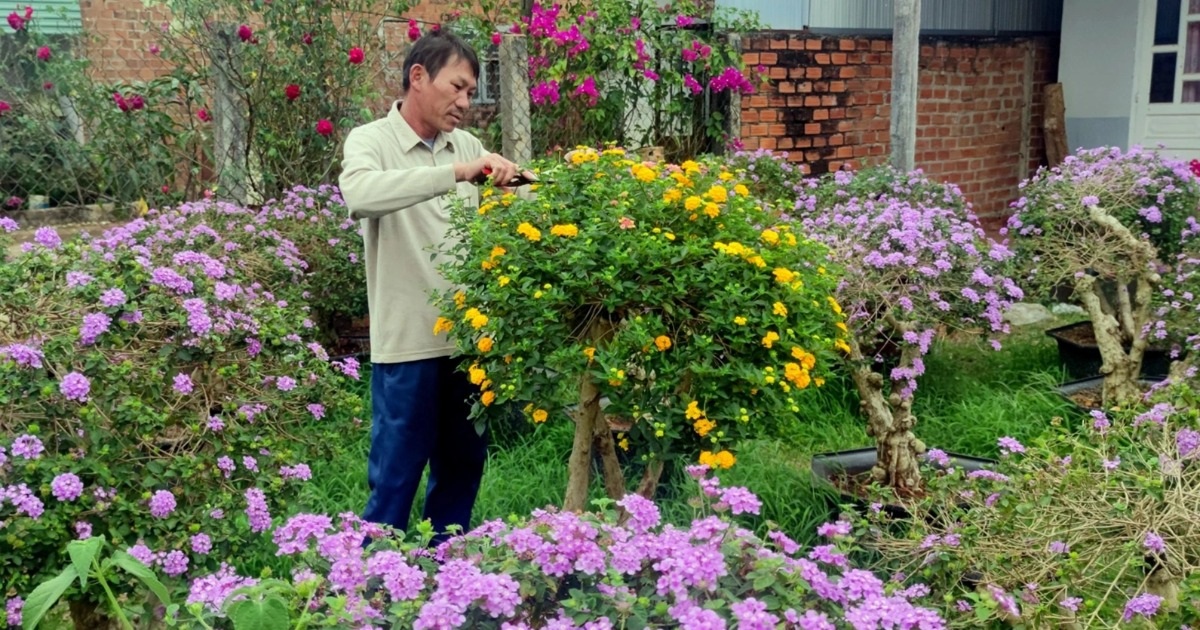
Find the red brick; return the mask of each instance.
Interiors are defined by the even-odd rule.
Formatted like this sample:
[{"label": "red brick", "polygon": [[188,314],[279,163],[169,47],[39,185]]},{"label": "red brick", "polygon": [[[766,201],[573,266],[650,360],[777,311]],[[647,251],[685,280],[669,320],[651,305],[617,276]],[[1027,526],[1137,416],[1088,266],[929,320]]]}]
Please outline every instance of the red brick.
[{"label": "red brick", "polygon": [[777,53],[770,52],[760,53],[760,63],[768,66],[775,65],[778,61],[778,57]]},{"label": "red brick", "polygon": [[855,50],[856,44],[854,40],[848,39],[843,39],[839,41],[839,50],[846,51],[850,51]]},{"label": "red brick", "polygon": [[842,169],[842,162],[835,160],[827,162],[827,166],[830,172],[835,172]]},{"label": "red brick", "polygon": [[796,92],[796,86],[794,82],[788,81],[780,81],[777,86],[778,91],[782,94],[791,94]]},{"label": "red brick", "polygon": [[781,150],[786,150],[794,148],[795,139],[789,137],[785,137],[779,139],[777,143],[777,148]]},{"label": "red brick", "polygon": [[843,65],[847,63],[847,57],[846,53],[837,52],[830,55],[831,63],[838,65]]},{"label": "red brick", "polygon": [[838,105],[838,100],[836,96],[828,95],[823,97],[822,95],[820,105],[826,107],[830,107]]},{"label": "red brick", "polygon": [[773,66],[769,68],[767,76],[772,79],[787,79],[787,69],[783,67],[779,66]]},{"label": "red brick", "polygon": [[822,70],[818,67],[808,67],[805,73],[805,77],[809,79],[818,79],[822,77]]},{"label": "red brick", "polygon": [[844,79],[853,78],[857,75],[857,68],[853,66],[841,67],[839,74],[839,77]]},{"label": "red brick", "polygon": [[759,110],[752,110],[743,110],[741,114],[741,119],[743,123],[752,123],[759,122]]},{"label": "red brick", "polygon": [[804,107],[819,107],[821,103],[821,97],[813,95],[805,97],[804,102]]},{"label": "red brick", "polygon": [[832,81],[829,85],[828,91],[834,93],[840,93],[846,91],[846,83],[843,81]]},{"label": "red brick", "polygon": [[825,65],[830,63],[830,54],[826,53],[818,53],[813,56],[814,62],[818,64]]},{"label": "red brick", "polygon": [[787,41],[783,39],[770,39],[769,50],[787,50]]},{"label": "red brick", "polygon": [[817,109],[812,111],[812,119],[816,121],[827,120],[829,119],[829,110],[823,109]]},{"label": "red brick", "polygon": [[805,50],[806,40],[802,39],[796,39],[794,38],[789,40],[788,47],[789,50],[793,50],[800,51]]},{"label": "red brick", "polygon": [[853,151],[852,147],[844,146],[837,148],[835,155],[839,158],[849,158],[853,157]]},{"label": "red brick", "polygon": [[753,66],[757,65],[761,63],[760,58],[761,60],[760,53],[748,52],[743,54],[743,63],[749,66]]},{"label": "red brick", "polygon": [[826,138],[818,136],[812,139],[812,146],[815,148],[822,148],[827,146],[827,142]]},{"label": "red brick", "polygon": [[821,125],[814,123],[809,123],[804,125],[804,133],[807,135],[816,135],[821,133]]},{"label": "red brick", "polygon": [[812,147],[812,142],[811,138],[794,138],[794,148],[800,149]]},{"label": "red brick", "polygon": [[805,42],[805,50],[821,50],[823,46],[822,40],[818,39],[806,39]]},{"label": "red brick", "polygon": [[772,150],[776,149],[776,138],[771,137],[759,138],[759,148],[765,149]]}]

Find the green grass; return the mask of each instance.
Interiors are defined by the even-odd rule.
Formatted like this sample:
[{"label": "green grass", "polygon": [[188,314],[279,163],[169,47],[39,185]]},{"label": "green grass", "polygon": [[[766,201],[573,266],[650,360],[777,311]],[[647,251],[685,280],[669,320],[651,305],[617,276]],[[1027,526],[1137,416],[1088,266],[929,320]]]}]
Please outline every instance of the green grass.
[{"label": "green grass", "polygon": [[[1012,335],[999,353],[982,341],[940,342],[926,358],[927,373],[921,380],[914,409],[919,421],[915,431],[929,446],[975,456],[996,457],[996,439],[1006,435],[1025,441],[1044,433],[1052,417],[1068,415],[1072,408],[1054,392],[1054,385],[1064,379],[1054,344],[1037,329]],[[822,388],[807,392],[801,417],[784,427],[780,438],[754,440],[740,446],[737,466],[720,474],[726,485],[744,485],[760,496],[764,506],[761,516],[740,519],[744,526],[762,532],[770,521],[799,541],[812,541],[815,526],[829,519],[836,509],[837,497],[824,485],[814,482],[808,466],[814,454],[872,445],[857,410],[857,396],[848,378],[834,379]],[[566,485],[566,463],[571,447],[572,427],[566,424],[534,426],[519,418],[493,427],[492,447],[474,514],[474,522],[528,513],[532,510],[561,502]],[[367,426],[352,434],[337,460],[310,463],[314,475],[295,510],[360,513],[366,501],[366,462],[369,445]],[[666,520],[684,525],[696,515],[688,500],[696,488],[676,461],[666,469],[657,499]],[[420,518],[424,489],[422,485],[414,505],[413,522]],[[592,497],[603,496],[601,484],[593,482]],[[636,483],[636,474],[628,473],[630,486]]]}]

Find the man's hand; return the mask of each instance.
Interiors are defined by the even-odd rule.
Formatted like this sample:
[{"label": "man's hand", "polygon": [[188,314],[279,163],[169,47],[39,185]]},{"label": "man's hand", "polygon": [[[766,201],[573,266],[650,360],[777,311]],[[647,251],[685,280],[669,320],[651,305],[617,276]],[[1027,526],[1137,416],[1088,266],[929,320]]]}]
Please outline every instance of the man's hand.
[{"label": "man's hand", "polygon": [[470,162],[464,163],[458,163],[454,164],[456,181],[481,181],[490,176],[494,184],[498,186],[504,186],[522,172],[519,166],[498,154],[490,153]]}]

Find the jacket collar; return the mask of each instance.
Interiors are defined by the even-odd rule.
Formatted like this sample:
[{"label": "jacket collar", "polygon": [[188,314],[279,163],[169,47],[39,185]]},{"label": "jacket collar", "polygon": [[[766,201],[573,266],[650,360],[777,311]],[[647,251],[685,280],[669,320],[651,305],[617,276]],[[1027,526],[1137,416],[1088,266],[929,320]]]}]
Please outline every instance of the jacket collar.
[{"label": "jacket collar", "polygon": [[[402,152],[408,153],[417,148],[423,146],[424,142],[400,113],[399,109],[401,100],[395,100],[391,105],[387,117],[397,136],[400,141]],[[435,154],[443,150],[454,152],[454,144],[448,133],[438,133],[432,150]]]}]

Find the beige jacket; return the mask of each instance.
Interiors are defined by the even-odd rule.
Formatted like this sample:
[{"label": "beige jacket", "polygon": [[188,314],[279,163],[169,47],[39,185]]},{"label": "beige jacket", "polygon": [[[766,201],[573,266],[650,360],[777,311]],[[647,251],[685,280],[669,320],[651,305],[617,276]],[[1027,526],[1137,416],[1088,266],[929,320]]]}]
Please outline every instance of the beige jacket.
[{"label": "beige jacket", "polygon": [[366,276],[370,321],[371,361],[375,363],[394,363],[449,356],[454,348],[445,335],[433,336],[433,328],[439,312],[429,303],[432,290],[445,290],[449,285],[436,268],[446,257],[431,258],[435,247],[451,245],[447,238],[451,200],[447,193],[456,192],[471,204],[478,205],[479,191],[472,183],[456,183],[452,163],[474,161],[487,153],[478,139],[462,130],[439,134],[431,151],[401,115],[395,102],[386,117],[353,129],[346,138],[339,185],[352,218],[361,220],[364,235]]}]

